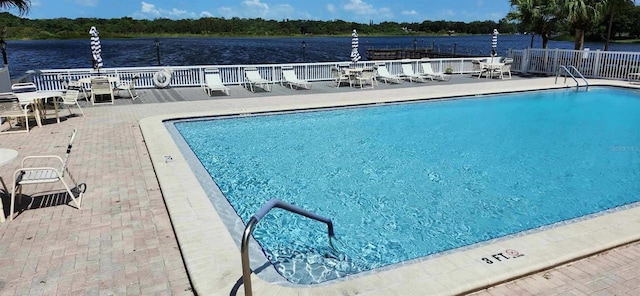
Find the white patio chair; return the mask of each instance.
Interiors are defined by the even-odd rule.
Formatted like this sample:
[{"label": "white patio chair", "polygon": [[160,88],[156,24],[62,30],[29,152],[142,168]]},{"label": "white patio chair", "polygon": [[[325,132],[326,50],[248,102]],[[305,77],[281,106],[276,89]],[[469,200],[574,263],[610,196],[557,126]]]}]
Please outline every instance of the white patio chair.
[{"label": "white patio chair", "polygon": [[400,65],[402,65],[402,69],[403,73],[401,75],[404,79],[408,79],[411,82],[417,81],[418,82],[426,82],[428,78],[414,72],[413,67],[411,62],[404,62]]},{"label": "white patio chair", "polygon": [[[26,105],[24,106],[19,102],[18,98],[14,96],[10,93],[5,93],[0,96],[0,118],[2,118],[6,121],[1,124],[8,123],[8,129],[3,129],[0,133],[1,134],[24,132],[29,132],[28,110]],[[26,128],[23,130],[14,130],[14,126],[18,125],[18,124],[22,125]],[[14,118],[16,120],[16,124],[12,123]]]},{"label": "white patio chair", "polygon": [[128,92],[130,97],[134,100],[138,98],[138,95],[135,90],[135,84],[139,77],[139,75],[135,74],[131,79],[130,81],[122,81],[118,83],[114,89],[116,91],[115,94],[119,96],[119,92],[122,91],[126,91]]},{"label": "white patio chair", "polygon": [[311,89],[311,85],[308,81],[302,80],[298,78],[293,67],[291,66],[283,66],[282,69],[282,77],[281,82],[280,80],[281,85],[288,84],[291,89],[294,89],[294,87],[299,88]]},{"label": "white patio chair", "polygon": [[244,83],[246,88],[252,92],[256,92],[254,87],[258,87],[263,89],[268,92],[270,92],[271,88],[270,84],[271,82],[261,77],[256,67],[244,68],[245,79]]},{"label": "white patio chair", "polygon": [[451,77],[452,76],[446,74],[443,72],[435,72],[432,67],[430,61],[421,61],[420,64],[422,68],[422,75],[426,76],[432,80],[437,79],[441,81],[448,81]]},{"label": "white patio chair", "polygon": [[500,71],[500,78],[504,80],[505,78],[505,73],[508,74],[509,79],[513,78],[512,77],[511,72],[511,66],[513,63],[513,59],[509,58],[505,58],[503,62],[504,64],[501,66]]},{"label": "white patio chair", "polygon": [[358,75],[353,78],[355,78],[355,82],[357,82],[361,89],[365,87],[362,86],[369,83],[373,89],[377,83],[376,78],[376,74],[377,76],[375,69],[371,68],[364,68]]},{"label": "white patio chair", "polygon": [[[80,208],[84,192],[78,188],[78,185],[68,169],[68,164],[69,158],[75,137],[78,129],[74,129],[69,140],[64,157],[55,155],[27,156],[22,160],[20,168],[14,172],[13,184],[11,195],[11,201],[9,218],[10,222],[14,217],[16,194],[18,197],[18,203],[21,204],[22,196],[22,186],[27,185],[61,182],[78,210]],[[55,166],[34,166],[36,167],[27,166],[27,163],[39,160],[55,163]],[[65,180],[67,174],[78,193],[74,193],[72,189]]]},{"label": "white patio chair", "polygon": [[[98,104],[103,104],[107,103],[114,104],[114,97],[113,90],[109,81],[107,77],[93,77],[91,80],[91,101],[93,105]],[[99,95],[101,97],[107,95],[110,101],[104,102],[97,102],[96,99]]]},{"label": "white patio chair", "polygon": [[73,115],[73,111],[72,113],[71,108],[72,105],[76,105],[80,111],[83,117],[85,117],[85,115],[78,101],[79,99],[79,90],[69,88],[71,89],[67,89],[67,90],[62,98],[62,99],[61,103],[66,106],[69,111],[69,115]]},{"label": "white patio chair", "polygon": [[202,85],[203,90],[211,97],[213,91],[220,91],[229,96],[229,88],[224,85],[220,76],[219,69],[204,69],[204,82]]},{"label": "white patio chair", "polygon": [[479,60],[472,60],[472,71],[473,69],[472,78],[474,74],[478,75],[478,80],[483,74],[488,75],[489,70],[487,66],[486,68],[486,63],[484,63]]},{"label": "white patio chair", "polygon": [[332,66],[331,69],[332,75],[332,79],[336,84],[336,88],[339,88],[343,82],[347,82],[351,84],[351,81],[349,75],[348,75],[341,69],[335,66]]},{"label": "white patio chair", "polygon": [[385,64],[378,64],[376,65],[377,69],[377,77],[378,77],[384,81],[385,83],[389,82],[396,83],[403,83],[403,79],[399,76],[390,74]]},{"label": "white patio chair", "polygon": [[68,81],[68,85],[67,89],[82,91],[82,93],[86,102],[89,102],[89,94],[88,96],[86,90],[83,85],[80,81]]}]

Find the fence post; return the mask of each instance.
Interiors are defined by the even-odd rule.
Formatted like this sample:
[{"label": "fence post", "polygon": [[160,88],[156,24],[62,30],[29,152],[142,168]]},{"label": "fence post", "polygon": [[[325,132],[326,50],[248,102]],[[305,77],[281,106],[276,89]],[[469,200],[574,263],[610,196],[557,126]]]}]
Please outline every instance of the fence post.
[{"label": "fence post", "polygon": [[596,51],[595,58],[593,66],[593,71],[592,75],[597,78],[601,77],[600,76],[600,60],[602,52],[600,49],[597,49]]},{"label": "fence post", "polygon": [[530,49],[526,48],[522,51],[522,54],[521,65],[522,73],[525,74],[528,72],[529,56],[529,50]]},{"label": "fence post", "polygon": [[553,72],[554,74],[557,73],[559,64],[560,62],[558,57],[559,51],[558,47],[557,49],[556,47],[554,54],[553,68]]}]

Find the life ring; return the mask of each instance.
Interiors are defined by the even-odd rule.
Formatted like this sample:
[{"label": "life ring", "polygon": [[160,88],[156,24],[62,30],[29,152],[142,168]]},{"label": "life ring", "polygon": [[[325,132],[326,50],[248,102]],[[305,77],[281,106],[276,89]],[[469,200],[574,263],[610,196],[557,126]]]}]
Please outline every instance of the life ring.
[{"label": "life ring", "polygon": [[158,88],[166,88],[170,84],[172,72],[168,69],[164,68],[157,72],[153,75],[153,79],[154,85]]}]

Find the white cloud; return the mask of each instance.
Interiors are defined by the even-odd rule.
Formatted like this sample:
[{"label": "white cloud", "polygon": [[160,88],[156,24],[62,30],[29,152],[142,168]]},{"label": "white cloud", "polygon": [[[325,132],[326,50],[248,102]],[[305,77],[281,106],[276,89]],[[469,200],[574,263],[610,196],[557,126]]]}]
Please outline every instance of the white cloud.
[{"label": "white cloud", "polygon": [[149,3],[143,2],[141,4],[141,13],[155,16],[159,16],[160,15],[160,11],[155,8],[155,5]]},{"label": "white cloud", "polygon": [[242,2],[243,5],[250,9],[253,9],[265,11],[269,9],[269,6],[265,3],[260,2],[260,0],[246,0]]},{"label": "white cloud", "polygon": [[328,12],[333,13],[335,12],[335,6],[332,4],[327,4],[327,6],[326,7]]},{"label": "white cloud", "polygon": [[370,14],[375,13],[375,10],[372,5],[368,4],[367,3],[360,0],[349,0],[351,1],[343,6],[344,10],[353,12],[357,14]]},{"label": "white cloud", "polygon": [[76,3],[81,6],[93,7],[97,6],[98,2],[98,0],[75,0]]},{"label": "white cloud", "polygon": [[403,13],[401,14],[406,15],[416,15],[418,14],[417,11],[413,10],[409,10],[409,11],[406,10],[401,12]]},{"label": "white cloud", "polygon": [[202,11],[201,13],[200,11],[200,16],[203,17],[213,17],[213,14],[209,13],[211,12],[206,11]]},{"label": "white cloud", "polygon": [[36,0],[32,0],[30,5],[32,6],[30,7],[38,7],[42,5],[42,3],[40,1]]},{"label": "white cloud", "polygon": [[156,5],[142,1],[141,4],[141,11],[134,14],[138,17],[145,18],[195,18],[196,14],[192,12],[188,12],[188,11],[176,8],[169,9],[169,10],[155,7]]},{"label": "white cloud", "polygon": [[368,18],[383,19],[393,18],[393,14],[389,8],[380,8],[378,9],[373,7],[373,5],[367,3],[360,0],[351,0],[346,4],[342,7],[345,11],[355,13],[353,14],[365,16]]}]

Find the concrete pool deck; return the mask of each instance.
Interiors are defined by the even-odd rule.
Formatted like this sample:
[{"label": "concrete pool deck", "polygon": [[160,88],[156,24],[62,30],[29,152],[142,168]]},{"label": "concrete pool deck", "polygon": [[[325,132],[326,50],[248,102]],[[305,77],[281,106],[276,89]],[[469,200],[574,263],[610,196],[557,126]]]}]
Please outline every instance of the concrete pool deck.
[{"label": "concrete pool deck", "polygon": [[[19,150],[21,156],[41,154],[60,154],[69,132],[76,127],[79,131],[69,167],[77,180],[88,185],[82,211],[63,205],[47,196],[34,196],[36,209],[26,210],[13,221],[0,224],[0,295],[51,294],[192,294],[194,289],[201,295],[230,295],[242,274],[239,251],[228,232],[221,222],[174,144],[166,142],[166,129],[161,123],[162,118],[247,113],[277,110],[388,102],[390,97],[400,100],[559,87],[552,78],[533,78],[508,81],[492,81],[453,85],[441,83],[395,89],[349,91],[347,96],[330,93],[302,93],[298,95],[233,97],[183,102],[85,108],[86,117],[71,117],[58,124],[48,124],[27,134],[3,135],[2,147]],[[298,288],[269,284],[254,276],[253,285],[255,295],[422,295],[463,293],[508,280],[518,273],[527,274],[543,269],[544,263],[562,264],[570,252],[582,257],[593,253],[593,248],[604,249],[639,240],[640,226],[638,209],[631,209],[554,229],[419,262],[316,287]],[[497,295],[521,292],[534,294],[555,291],[582,294],[616,291],[631,293],[640,286],[640,244],[633,243],[590,258],[548,271],[550,279],[535,275],[480,292]],[[481,259],[507,250],[512,248],[525,255],[499,264],[486,264]],[[9,183],[18,164],[17,160],[4,166],[1,176]],[[25,187],[25,194],[59,188],[56,184]],[[636,87],[626,82],[590,80],[592,84],[597,83]],[[616,277],[595,272],[601,268],[616,268]],[[172,155],[174,162],[164,162],[165,155]]]}]

